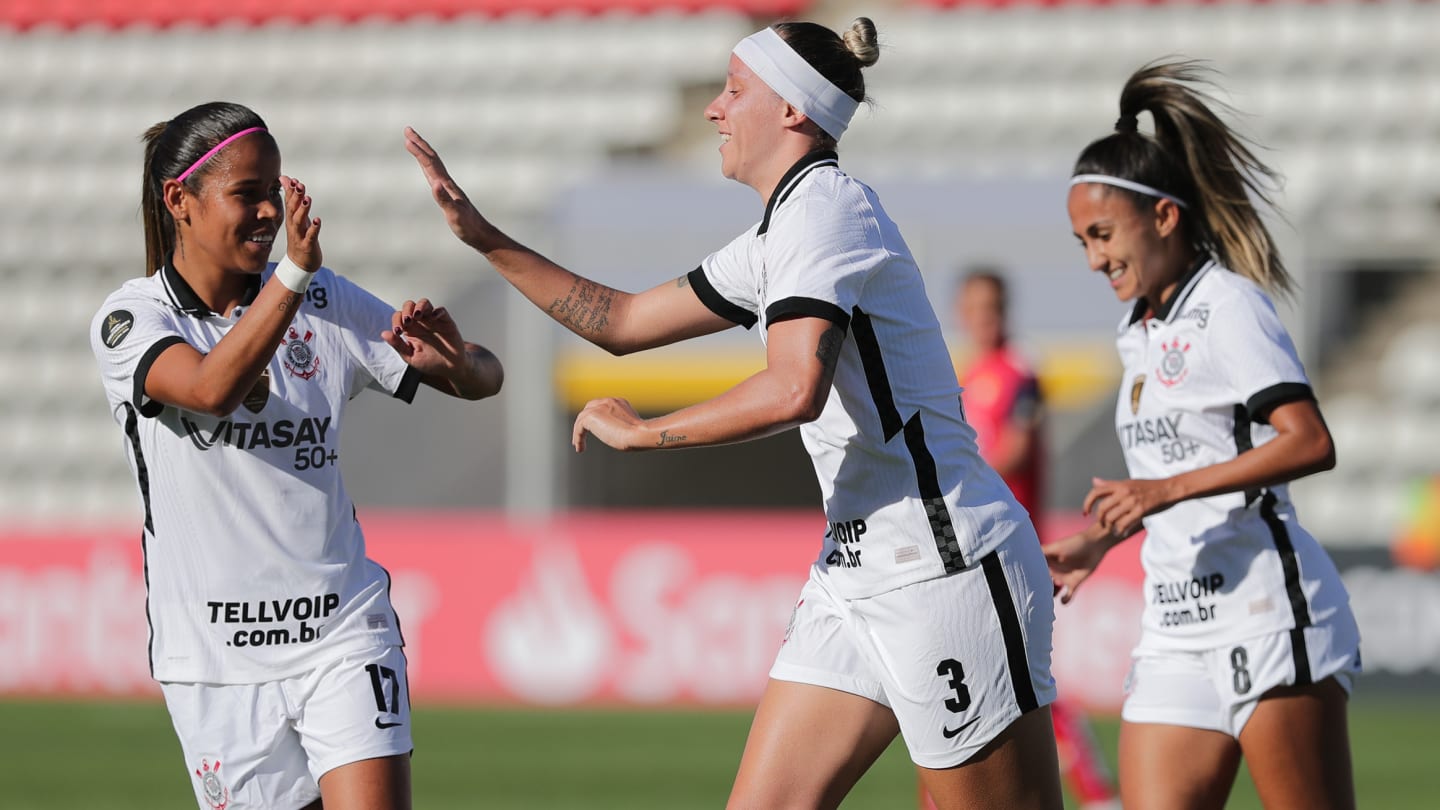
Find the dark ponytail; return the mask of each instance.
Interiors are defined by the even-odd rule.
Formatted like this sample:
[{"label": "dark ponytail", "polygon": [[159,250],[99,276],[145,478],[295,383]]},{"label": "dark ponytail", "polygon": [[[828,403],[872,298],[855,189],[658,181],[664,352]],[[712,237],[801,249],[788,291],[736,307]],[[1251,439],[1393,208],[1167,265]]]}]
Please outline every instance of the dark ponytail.
[{"label": "dark ponytail", "polygon": [[[1076,163],[1074,174],[1102,174],[1138,182],[1184,200],[1190,206],[1182,214],[1183,231],[1197,247],[1213,254],[1220,263],[1274,293],[1290,293],[1294,286],[1270,234],[1254,206],[1250,195],[1274,207],[1269,188],[1279,185],[1279,175],[1254,156],[1246,140],[1224,123],[1210,108],[1226,106],[1191,86],[1210,84],[1206,67],[1195,61],[1152,62],[1133,74],[1122,89],[1116,132],[1085,147]],[[1154,122],[1154,137],[1138,131],[1138,117],[1141,111],[1149,111]],[[1112,192],[1130,195],[1135,205],[1153,205],[1154,197],[1115,187]]]},{"label": "dark ponytail", "polygon": [[[163,200],[163,185],[166,180],[177,178],[210,150],[226,138],[245,129],[265,126],[264,121],[255,113],[242,105],[224,102],[211,102],[191,108],[167,122],[160,122],[148,128],[143,135],[144,153],[141,210],[146,249],[146,276],[151,275],[164,263],[175,248],[175,224]],[[198,191],[214,160],[196,169],[184,182],[187,188]],[[259,134],[270,139],[269,132]]]}]

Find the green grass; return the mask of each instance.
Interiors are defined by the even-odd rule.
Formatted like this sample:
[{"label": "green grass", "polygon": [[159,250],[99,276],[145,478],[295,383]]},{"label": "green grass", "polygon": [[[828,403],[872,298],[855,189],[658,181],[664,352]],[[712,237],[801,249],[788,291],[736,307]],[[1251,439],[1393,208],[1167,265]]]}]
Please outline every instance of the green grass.
[{"label": "green grass", "polygon": [[[413,719],[418,750],[413,764],[416,807],[428,810],[451,808],[540,808],[566,810],[718,808],[724,803],[749,723],[749,712],[573,711],[493,710],[429,705],[417,707]],[[157,703],[10,702],[0,702],[0,805],[10,810],[145,808],[152,810],[194,808],[186,773],[165,709]],[[1361,807],[1404,810],[1435,805],[1440,754],[1432,733],[1440,724],[1440,698],[1357,701],[1351,712],[1352,746]],[[914,776],[903,747],[897,742],[856,788],[844,807],[905,810],[914,807]],[[1247,775],[1241,772],[1229,807],[1260,808]],[[1113,719],[1096,721],[1097,734],[1106,750],[1113,752],[1118,729]]]}]

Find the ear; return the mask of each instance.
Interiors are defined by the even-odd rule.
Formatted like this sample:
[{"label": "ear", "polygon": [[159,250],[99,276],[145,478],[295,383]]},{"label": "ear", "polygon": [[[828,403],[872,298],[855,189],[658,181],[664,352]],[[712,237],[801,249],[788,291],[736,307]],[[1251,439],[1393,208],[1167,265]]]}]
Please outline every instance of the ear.
[{"label": "ear", "polygon": [[782,101],[783,105],[783,112],[781,120],[781,124],[788,129],[800,129],[811,120],[806,115],[788,102]]},{"label": "ear", "polygon": [[1180,227],[1181,209],[1174,201],[1162,198],[1156,201],[1154,212],[1154,218],[1157,234],[1163,238],[1168,237]]},{"label": "ear", "polygon": [[165,181],[162,186],[161,197],[164,204],[176,222],[189,222],[190,212],[189,208],[193,199],[179,180],[170,179]]}]

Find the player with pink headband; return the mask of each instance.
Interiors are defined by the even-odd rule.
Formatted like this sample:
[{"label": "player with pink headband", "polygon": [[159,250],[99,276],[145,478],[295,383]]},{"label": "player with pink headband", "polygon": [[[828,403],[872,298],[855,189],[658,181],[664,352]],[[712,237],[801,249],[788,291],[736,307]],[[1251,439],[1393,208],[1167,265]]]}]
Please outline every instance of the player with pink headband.
[{"label": "player with pink headband", "polygon": [[618,355],[740,326],[759,329],[767,366],[715,398],[672,413],[644,419],[624,399],[594,399],[577,416],[571,437],[578,452],[592,439],[623,450],[688,448],[738,442],[797,428],[815,468],[825,511],[815,530],[820,544],[755,717],[728,803],[734,808],[835,807],[899,733],[938,807],[1060,808],[1062,802],[1049,708],[1056,692],[1050,673],[1052,594],[1035,530],[1001,479],[981,458],[960,406],[960,392],[941,329],[910,251],[873,190],[841,171],[836,147],[866,93],[861,71],[879,58],[874,24],[861,17],[841,36],[816,23],[783,22],[744,39],[730,57],[724,90],[704,111],[720,135],[721,172],[757,191],[764,210],[760,221],[671,283],[632,295],[576,275],[514,241],[481,215],[425,140],[407,129],[407,141],[452,229],[526,297],[576,334]]},{"label": "player with pink headband", "polygon": [[[411,737],[404,643],[390,597],[389,574],[366,556],[364,537],[339,472],[340,426],[347,403],[367,388],[410,402],[422,382],[449,395],[475,400],[497,393],[503,372],[494,354],[463,340],[450,315],[423,299],[392,307],[321,264],[320,227],[304,184],[282,175],[280,149],[258,114],[238,104],[215,102],[192,108],[146,131],[142,204],[148,275],[128,281],[105,300],[92,325],[91,340],[112,414],[122,432],[144,513],[142,532],[152,675],[161,685],[199,808],[286,810],[310,806],[409,808]],[[286,231],[286,252],[278,264],[268,261],[280,229]]]}]

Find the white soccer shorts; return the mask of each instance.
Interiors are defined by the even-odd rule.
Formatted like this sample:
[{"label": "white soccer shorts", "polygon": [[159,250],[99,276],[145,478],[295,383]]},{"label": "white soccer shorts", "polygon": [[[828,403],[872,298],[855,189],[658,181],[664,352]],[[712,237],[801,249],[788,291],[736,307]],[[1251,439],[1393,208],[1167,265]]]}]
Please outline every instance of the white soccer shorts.
[{"label": "white soccer shorts", "polygon": [[1025,712],[1050,704],[1056,696],[1050,665],[1054,612],[1051,582],[1039,543],[1029,528],[1018,532],[1000,548],[953,575],[909,585],[871,597],[846,601],[835,592],[825,571],[815,566],[802,591],[770,678],[837,689],[876,701],[894,711],[913,762],[927,768],[948,768],[966,762]]},{"label": "white soccer shorts", "polygon": [[1348,612],[1332,622],[1299,630],[1283,631],[1204,651],[1165,651],[1140,648],[1135,651],[1126,686],[1122,717],[1126,722],[1165,724],[1218,731],[1237,738],[1265,692],[1278,687],[1320,682],[1333,676],[1348,694],[1361,670],[1358,628]]},{"label": "white soccer shorts", "polygon": [[283,810],[302,807],[320,797],[318,782],[322,775],[339,766],[367,759],[406,754],[412,750],[406,662],[399,646],[356,653],[297,676],[283,680],[252,684],[163,683],[162,691],[181,745],[189,776],[201,810]]}]

